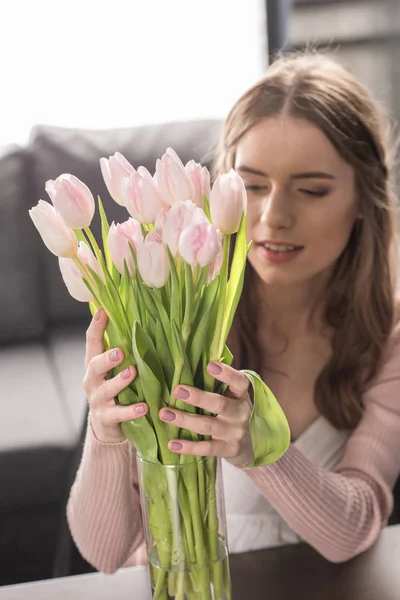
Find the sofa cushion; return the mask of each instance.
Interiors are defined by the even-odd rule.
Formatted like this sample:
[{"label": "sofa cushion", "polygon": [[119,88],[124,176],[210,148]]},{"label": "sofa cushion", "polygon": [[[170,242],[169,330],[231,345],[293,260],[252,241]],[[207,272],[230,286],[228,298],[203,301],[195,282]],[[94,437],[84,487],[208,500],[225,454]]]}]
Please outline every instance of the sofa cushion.
[{"label": "sofa cushion", "polygon": [[82,385],[82,381],[85,371],[84,367],[85,347],[85,330],[83,326],[78,326],[74,327],[61,327],[57,328],[51,332],[49,340],[49,350],[53,365],[57,373],[58,382],[62,390],[62,396],[65,403],[64,407],[65,411],[68,416],[68,420],[72,425],[76,441],[78,440],[82,430],[87,412],[87,403],[84,391]]},{"label": "sofa cushion", "polygon": [[[34,185],[32,203],[36,203],[39,198],[47,198],[44,194],[45,182],[65,172],[72,173],[86,183],[95,197],[100,196],[104,204],[109,221],[123,222],[129,216],[125,209],[116,204],[109,196],[102,178],[99,163],[100,157],[107,157],[119,150],[135,167],[143,165],[153,172],[156,160],[163,154],[168,146],[174,147],[184,162],[193,159],[209,165],[221,126],[219,121],[206,121],[186,122],[104,131],[92,131],[40,126],[35,128],[32,133],[30,146],[34,159]],[[45,265],[46,286],[50,323],[55,324],[80,322],[87,326],[90,317],[86,303],[79,303],[70,297],[60,276],[57,259],[46,250],[44,259]],[[97,210],[91,227],[96,237],[100,241],[100,226]]]},{"label": "sofa cushion", "polygon": [[34,343],[19,347],[10,347],[6,350],[0,349],[0,379],[1,383],[0,400],[1,417],[0,422],[0,452],[42,446],[72,447],[76,441],[76,431],[72,420],[66,406],[62,387],[49,352],[44,345]]},{"label": "sofa cushion", "polygon": [[45,318],[45,306],[43,302],[43,289],[40,275],[42,267],[40,260],[41,254],[39,248],[42,242],[28,215],[32,197],[30,193],[32,186],[30,155],[27,151],[15,146],[0,148],[0,222],[1,226],[0,245],[0,280],[1,284],[0,295],[0,345],[10,343],[39,339],[44,334]]}]

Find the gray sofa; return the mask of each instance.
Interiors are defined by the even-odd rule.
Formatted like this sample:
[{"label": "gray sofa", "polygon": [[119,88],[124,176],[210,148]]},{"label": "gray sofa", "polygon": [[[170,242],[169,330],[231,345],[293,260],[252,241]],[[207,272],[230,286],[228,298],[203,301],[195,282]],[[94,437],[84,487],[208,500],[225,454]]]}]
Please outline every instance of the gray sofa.
[{"label": "gray sofa", "polygon": [[[69,295],[59,273],[57,258],[48,252],[29,218],[28,211],[40,198],[49,200],[43,189],[46,181],[64,172],[72,173],[84,181],[96,196],[101,196],[110,220],[121,222],[127,218],[127,212],[110,199],[102,178],[98,159],[107,157],[118,150],[135,166],[144,165],[152,172],[156,160],[171,145],[185,162],[192,158],[208,164],[220,129],[219,121],[202,121],[104,131],[84,131],[38,126],[32,132],[28,147],[11,146],[0,150],[0,410],[0,585],[51,577],[59,551],[60,537],[65,536],[65,503],[76,463],[76,453],[86,416],[86,402],[82,389],[85,331],[90,318],[87,304],[75,301]],[[96,237],[101,235],[97,211],[92,227]]]}]

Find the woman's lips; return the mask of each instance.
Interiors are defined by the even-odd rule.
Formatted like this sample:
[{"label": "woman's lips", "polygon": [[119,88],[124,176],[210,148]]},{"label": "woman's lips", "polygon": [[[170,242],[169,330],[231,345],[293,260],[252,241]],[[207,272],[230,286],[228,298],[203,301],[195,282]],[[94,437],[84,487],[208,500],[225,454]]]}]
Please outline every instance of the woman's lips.
[{"label": "woman's lips", "polygon": [[[262,258],[274,263],[284,263],[289,262],[297,258],[304,248],[302,247],[296,247],[292,250],[276,251],[269,248],[265,247],[264,243],[256,243],[258,252]],[[289,244],[270,244],[273,246],[282,246],[289,247],[295,245]]]}]

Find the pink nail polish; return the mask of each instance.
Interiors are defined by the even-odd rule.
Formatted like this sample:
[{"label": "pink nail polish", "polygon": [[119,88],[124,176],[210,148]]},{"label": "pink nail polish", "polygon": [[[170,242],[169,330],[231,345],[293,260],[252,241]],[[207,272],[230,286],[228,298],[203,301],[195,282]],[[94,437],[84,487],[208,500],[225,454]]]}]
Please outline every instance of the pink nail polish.
[{"label": "pink nail polish", "polygon": [[170,449],[174,451],[178,451],[182,450],[183,446],[181,443],[177,442],[170,442],[169,447]]},{"label": "pink nail polish", "polygon": [[190,392],[184,388],[178,387],[175,391],[174,396],[180,399],[187,400],[190,396]]},{"label": "pink nail polish", "polygon": [[130,370],[131,369],[127,368],[125,370],[121,372],[121,377],[124,379],[129,379],[130,375]]},{"label": "pink nail polish", "polygon": [[176,420],[176,414],[173,412],[168,410],[164,410],[162,413],[162,419],[168,422],[171,422]]},{"label": "pink nail polish", "polygon": [[208,371],[213,375],[218,375],[222,373],[222,368],[218,365],[214,363],[209,363],[208,367]]}]

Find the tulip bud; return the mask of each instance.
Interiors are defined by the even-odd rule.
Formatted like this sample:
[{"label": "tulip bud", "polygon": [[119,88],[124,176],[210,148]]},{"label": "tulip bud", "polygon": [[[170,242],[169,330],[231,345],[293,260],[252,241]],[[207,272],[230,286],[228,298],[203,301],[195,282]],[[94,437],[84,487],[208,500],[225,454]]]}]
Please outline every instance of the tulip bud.
[{"label": "tulip bud", "polygon": [[210,200],[210,174],[207,168],[196,162],[192,159],[186,164],[185,169],[192,183],[194,190],[193,202],[201,208],[204,208],[204,201],[203,194]]},{"label": "tulip bud", "polygon": [[39,200],[38,204],[30,210],[28,212],[43,241],[49,250],[54,254],[59,257],[71,258],[77,254],[78,242],[77,237],[74,231],[66,225],[63,219],[53,206],[43,200]]},{"label": "tulip bud", "polygon": [[221,250],[222,244],[222,237],[220,232],[206,219],[189,223],[183,230],[179,240],[179,253],[184,260],[193,267],[197,266],[204,267],[212,263]]},{"label": "tulip bud", "polygon": [[148,234],[145,239],[144,243],[138,246],[137,253],[138,268],[143,281],[150,287],[157,288],[161,288],[167,283],[170,272],[170,268],[168,256],[166,248],[164,244],[154,241],[154,237],[148,237],[152,234]]},{"label": "tulip bud", "polygon": [[100,159],[100,165],[103,177],[108,190],[113,200],[122,206],[124,205],[123,196],[123,180],[131,176],[136,171],[133,167],[121,153],[117,152],[114,155],[109,157],[109,159],[103,158]]},{"label": "tulip bud", "polygon": [[165,213],[165,221],[162,230],[162,236],[164,244],[168,245],[169,248],[173,257],[177,256],[180,236],[184,228],[189,222],[189,221],[207,219],[203,211],[190,201],[185,202],[179,202],[173,205],[169,211]]},{"label": "tulip bud", "polygon": [[[82,302],[89,302],[94,301],[94,297],[89,290],[83,280],[83,274],[75,263],[73,259],[69,258],[59,258],[59,265],[62,277],[67,288],[71,296],[75,299]],[[77,256],[83,265],[89,265],[98,275],[104,282],[104,275],[97,260],[85,242],[80,242],[78,247]],[[91,276],[88,274],[89,281],[92,280]]]},{"label": "tulip bud", "polygon": [[165,205],[164,201],[153,179],[138,170],[138,172],[134,172],[131,176],[123,181],[123,196],[125,205],[130,215],[136,219],[141,223],[152,224],[155,222],[156,218],[160,211]]},{"label": "tulip bud", "polygon": [[246,210],[247,202],[247,197],[245,187],[242,178],[232,168],[228,173],[219,175],[213,185],[210,197],[210,210],[212,222],[223,234],[232,234],[238,231],[242,216]]},{"label": "tulip bud", "polygon": [[54,206],[63,219],[67,226],[73,229],[81,229],[90,225],[94,215],[95,205],[93,195],[87,186],[75,176],[68,174],[62,174],[54,180],[47,180],[45,188]]},{"label": "tulip bud", "polygon": [[126,261],[130,275],[133,276],[135,271],[134,261],[132,256],[130,247],[131,245],[136,253],[138,247],[143,241],[143,237],[140,223],[133,218],[129,218],[126,222],[119,224],[112,223],[110,227],[108,238],[108,245],[111,258],[121,275],[125,275],[124,268],[124,260]]},{"label": "tulip bud", "polygon": [[177,160],[173,154],[166,152],[156,163],[156,169],[154,179],[163,198],[166,204],[170,206],[177,202],[191,200],[194,195],[194,189],[189,177],[180,159]]}]

